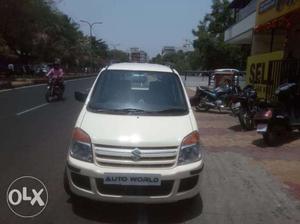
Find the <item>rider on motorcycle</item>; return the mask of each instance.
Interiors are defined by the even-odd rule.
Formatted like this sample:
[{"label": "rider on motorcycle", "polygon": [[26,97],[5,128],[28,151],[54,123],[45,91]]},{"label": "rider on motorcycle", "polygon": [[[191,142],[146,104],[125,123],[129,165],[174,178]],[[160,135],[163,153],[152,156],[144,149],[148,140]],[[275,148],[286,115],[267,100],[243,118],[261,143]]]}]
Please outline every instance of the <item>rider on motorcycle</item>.
[{"label": "rider on motorcycle", "polygon": [[47,78],[48,76],[49,84],[57,82],[57,83],[64,92],[64,81],[63,83],[64,72],[60,65],[60,62],[56,60],[54,64],[52,69],[50,69],[50,71],[46,74]]}]

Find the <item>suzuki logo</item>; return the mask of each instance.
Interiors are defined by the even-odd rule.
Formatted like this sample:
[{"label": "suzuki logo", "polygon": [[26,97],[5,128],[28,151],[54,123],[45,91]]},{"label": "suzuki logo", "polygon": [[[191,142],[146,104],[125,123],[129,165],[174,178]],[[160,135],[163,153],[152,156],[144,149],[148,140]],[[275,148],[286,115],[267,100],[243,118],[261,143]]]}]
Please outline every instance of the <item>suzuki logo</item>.
[{"label": "suzuki logo", "polygon": [[7,191],[7,202],[8,206],[12,212],[18,216],[25,218],[31,218],[36,216],[40,214],[46,207],[48,200],[48,193],[46,188],[44,184],[38,179],[34,177],[29,176],[25,176],[17,179],[12,182],[9,187]]},{"label": "suzuki logo", "polygon": [[131,152],[132,156],[131,157],[133,161],[137,161],[141,159],[141,153],[139,149],[137,148],[136,148]]}]

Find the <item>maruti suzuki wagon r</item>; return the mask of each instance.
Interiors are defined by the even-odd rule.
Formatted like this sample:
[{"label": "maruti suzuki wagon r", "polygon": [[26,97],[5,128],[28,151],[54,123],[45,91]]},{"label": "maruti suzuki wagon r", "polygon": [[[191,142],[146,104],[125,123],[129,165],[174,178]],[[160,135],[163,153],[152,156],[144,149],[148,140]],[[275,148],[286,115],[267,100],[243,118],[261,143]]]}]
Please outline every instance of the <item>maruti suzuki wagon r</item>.
[{"label": "maruti suzuki wagon r", "polygon": [[75,126],[68,154],[65,175],[65,189],[70,195],[84,197],[96,200],[112,202],[157,203],[171,202],[190,198],[199,195],[201,174],[204,167],[198,129],[188,97],[178,72],[167,66],[151,64],[121,63],[108,66],[100,72],[89,93],[75,92],[75,98],[84,104]]}]

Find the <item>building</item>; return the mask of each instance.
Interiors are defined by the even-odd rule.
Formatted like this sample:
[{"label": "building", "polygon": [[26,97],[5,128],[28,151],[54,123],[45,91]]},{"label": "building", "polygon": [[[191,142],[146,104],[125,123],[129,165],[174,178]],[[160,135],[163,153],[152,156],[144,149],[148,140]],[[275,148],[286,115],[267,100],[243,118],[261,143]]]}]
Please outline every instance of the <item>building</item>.
[{"label": "building", "polygon": [[235,0],[230,3],[229,7],[233,10],[235,21],[235,23],[225,31],[224,37],[224,41],[231,44],[243,45],[247,45],[250,46],[252,42],[253,31],[255,26],[256,12],[256,8],[257,0]]},{"label": "building", "polygon": [[148,56],[146,52],[139,49],[140,48],[135,47],[133,48],[131,48],[130,51],[129,58],[131,62],[144,63],[148,62]]},{"label": "building", "polygon": [[140,63],[144,63],[148,62],[148,56],[146,52],[144,51],[140,51]]},{"label": "building", "polygon": [[247,82],[253,84],[257,90],[259,98],[272,99],[274,96],[275,89],[281,84],[288,81],[300,82],[300,7],[300,0],[257,0],[255,28],[253,33],[251,55],[248,59],[247,66]]},{"label": "building", "polygon": [[251,49],[251,54],[247,61],[247,66],[246,79],[248,83],[254,85],[258,93],[258,98],[268,99],[272,99],[276,88],[281,84],[287,81],[291,81],[300,82],[300,44],[298,43],[300,39],[300,0],[232,0],[230,6],[234,11],[236,23],[225,31],[224,40],[228,43],[242,45],[249,45]]},{"label": "building", "polygon": [[176,48],[173,46],[165,46],[164,48],[163,46],[162,52],[162,56],[165,56],[167,54],[172,54],[176,53]]}]

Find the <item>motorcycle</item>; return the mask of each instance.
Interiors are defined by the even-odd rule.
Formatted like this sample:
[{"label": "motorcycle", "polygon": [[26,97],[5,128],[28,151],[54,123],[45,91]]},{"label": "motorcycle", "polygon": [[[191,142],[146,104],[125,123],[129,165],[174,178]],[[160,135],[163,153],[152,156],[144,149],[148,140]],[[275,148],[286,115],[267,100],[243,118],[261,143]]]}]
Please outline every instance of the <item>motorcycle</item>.
[{"label": "motorcycle", "polygon": [[231,109],[234,116],[238,117],[241,127],[244,130],[250,130],[254,129],[255,126],[254,121],[254,117],[256,113],[261,111],[269,104],[266,102],[258,101],[257,98],[257,94],[255,90],[252,85],[247,85],[241,92],[239,96],[235,96],[232,100]]},{"label": "motorcycle", "polygon": [[64,87],[63,80],[61,79],[51,79],[53,80],[49,80],[47,87],[47,92],[46,90],[45,98],[47,102],[51,102],[55,100],[61,100],[63,99]]},{"label": "motorcycle", "polygon": [[254,117],[256,113],[256,112],[260,110],[260,106],[258,101],[257,100],[257,94],[253,87],[249,85],[243,89],[243,90],[241,95],[236,99],[237,103],[235,102],[234,101],[235,105],[238,104],[239,108],[236,108],[236,113],[240,123],[242,129],[247,130],[252,130],[254,127]]},{"label": "motorcycle", "polygon": [[257,132],[262,134],[265,143],[271,146],[276,146],[283,142],[284,139],[288,136],[290,132],[296,129],[300,130],[300,103],[299,101],[300,97],[297,93],[297,88],[298,86],[294,83],[286,83],[279,86],[275,92],[276,97],[277,96],[278,100],[275,104],[271,105],[265,110],[261,112],[256,114],[254,119],[257,126]]},{"label": "motorcycle", "polygon": [[239,87],[235,86],[231,86],[231,87],[227,86],[223,87],[217,87],[216,89],[212,90],[206,87],[200,87],[197,87],[196,93],[194,97],[192,97],[191,101],[193,106],[195,106],[196,110],[199,110],[204,109],[204,111],[208,111],[210,109],[217,109],[221,112],[222,109],[226,107],[230,107],[234,96],[238,95],[239,91],[240,91]]}]

